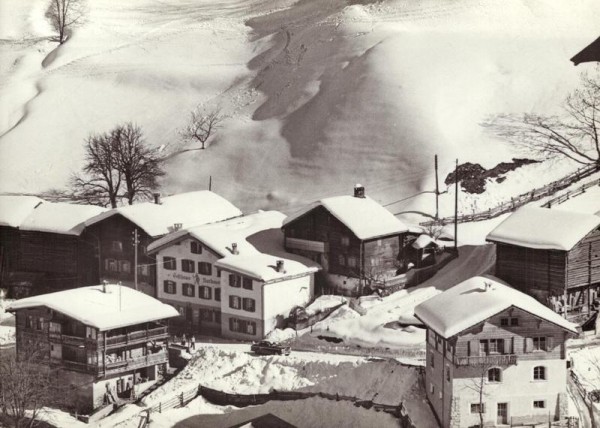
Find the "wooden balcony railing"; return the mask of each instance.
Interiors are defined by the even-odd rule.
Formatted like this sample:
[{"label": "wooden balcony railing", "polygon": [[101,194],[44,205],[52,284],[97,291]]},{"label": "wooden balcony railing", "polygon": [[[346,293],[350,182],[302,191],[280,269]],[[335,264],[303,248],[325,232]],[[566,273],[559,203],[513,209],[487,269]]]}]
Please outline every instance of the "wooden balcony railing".
[{"label": "wooden balcony railing", "polygon": [[[168,337],[168,328],[164,326],[159,327],[147,330],[143,330],[115,336],[106,337],[106,346],[111,347],[142,342],[164,338]],[[103,346],[104,342],[102,338],[98,338],[98,346]]]},{"label": "wooden balcony railing", "polygon": [[100,365],[98,368],[98,375],[110,375],[121,372],[154,365],[168,362],[168,354],[165,350],[157,353],[147,355],[123,360],[117,362],[107,363],[104,371]]},{"label": "wooden balcony railing", "polygon": [[292,238],[289,237],[285,239],[285,244],[286,248],[290,248],[294,249],[303,250],[321,253],[324,253],[328,251],[328,243],[326,242],[307,240],[306,239]]},{"label": "wooden balcony railing", "polygon": [[477,356],[454,356],[454,364],[458,366],[504,366],[512,365],[517,364],[517,356],[513,354],[491,354],[493,355]]}]

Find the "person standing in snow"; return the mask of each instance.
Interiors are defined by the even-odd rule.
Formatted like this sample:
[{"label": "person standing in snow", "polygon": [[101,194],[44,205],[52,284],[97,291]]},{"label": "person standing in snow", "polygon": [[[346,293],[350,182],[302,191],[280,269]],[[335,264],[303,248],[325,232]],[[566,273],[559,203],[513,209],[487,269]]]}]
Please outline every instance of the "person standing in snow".
[{"label": "person standing in snow", "polygon": [[191,347],[192,350],[195,350],[195,337],[193,334],[190,339]]}]

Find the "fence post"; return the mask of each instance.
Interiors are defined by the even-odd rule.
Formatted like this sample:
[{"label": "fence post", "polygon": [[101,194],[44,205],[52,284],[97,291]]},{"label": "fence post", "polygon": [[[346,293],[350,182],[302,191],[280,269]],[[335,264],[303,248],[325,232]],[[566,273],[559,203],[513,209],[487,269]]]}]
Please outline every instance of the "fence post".
[{"label": "fence post", "polygon": [[180,395],[180,407],[183,407],[184,405],[184,395],[183,391]]},{"label": "fence post", "polygon": [[159,402],[159,413],[162,413],[162,402]]}]

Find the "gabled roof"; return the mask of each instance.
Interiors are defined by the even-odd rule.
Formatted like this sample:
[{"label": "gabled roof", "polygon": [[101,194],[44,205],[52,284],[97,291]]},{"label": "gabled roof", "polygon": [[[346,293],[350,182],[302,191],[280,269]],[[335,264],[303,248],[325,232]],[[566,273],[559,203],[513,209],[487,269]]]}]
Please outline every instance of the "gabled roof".
[{"label": "gabled roof", "polygon": [[285,216],[282,212],[274,211],[260,211],[256,213],[220,222],[189,228],[168,234],[150,244],[148,248],[148,253],[153,253],[173,244],[189,238],[196,239],[222,257],[231,255],[231,244],[236,242],[239,255],[255,254],[259,252],[247,241],[248,237],[262,231],[270,229],[280,229]]},{"label": "gabled roof", "polygon": [[[317,272],[319,268],[308,266],[302,263],[289,259],[285,259],[268,254],[256,253],[256,254],[244,256],[240,255],[231,255],[217,261],[215,265],[222,269],[234,272],[267,282],[284,279],[289,277]],[[284,269],[281,273],[276,270],[277,260],[283,260],[284,264]]]},{"label": "gabled roof", "polygon": [[102,331],[153,321],[174,317],[179,315],[178,311],[171,306],[163,303],[152,297],[128,287],[112,284],[108,284],[104,293],[102,285],[83,287],[30,297],[14,301],[6,310],[13,311],[23,309],[44,306],[73,318],[89,326],[95,327]]},{"label": "gabled roof", "polygon": [[242,212],[231,203],[222,197],[210,191],[205,190],[179,194],[163,198],[160,204],[148,202],[125,206],[112,209],[88,220],[85,225],[90,226],[113,216],[120,215],[132,222],[142,229],[151,237],[157,237],[169,233],[175,223],[181,223],[183,228],[220,221],[240,216]]},{"label": "gabled roof", "polygon": [[0,196],[0,226],[6,226],[18,228],[26,217],[39,205],[46,201],[34,196]]},{"label": "gabled roof", "polygon": [[80,205],[61,202],[53,203],[45,202],[36,207],[21,223],[19,227],[20,230],[46,232],[79,236],[83,230],[85,221],[97,215],[106,211],[106,209],[98,206],[90,205]]},{"label": "gabled roof", "polygon": [[283,223],[284,227],[320,206],[324,208],[353,232],[357,238],[364,240],[406,232],[410,229],[389,211],[369,197],[357,197],[345,195],[327,198],[311,203],[299,211],[289,216]]},{"label": "gabled roof", "polygon": [[585,62],[600,62],[600,37],[594,41],[574,56],[571,60],[575,65]]},{"label": "gabled roof", "polygon": [[415,308],[415,316],[437,333],[445,338],[449,338],[488,319],[512,307],[518,308],[558,326],[572,333],[577,333],[576,325],[568,321],[530,296],[512,288],[497,278],[488,275],[473,277],[441,293],[422,303]]},{"label": "gabled roof", "polygon": [[535,249],[549,249],[567,251],[571,250],[574,246],[592,231],[600,225],[600,217],[590,214],[536,207],[523,207],[512,214],[487,235],[486,240]]}]

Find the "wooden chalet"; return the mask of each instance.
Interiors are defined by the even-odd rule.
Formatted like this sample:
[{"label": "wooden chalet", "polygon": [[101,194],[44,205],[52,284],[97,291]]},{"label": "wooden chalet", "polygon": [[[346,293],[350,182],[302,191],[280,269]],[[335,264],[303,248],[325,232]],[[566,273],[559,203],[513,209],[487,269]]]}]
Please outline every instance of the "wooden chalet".
[{"label": "wooden chalet", "polygon": [[[82,239],[97,248],[97,268],[99,279],[122,284],[142,291],[156,297],[156,260],[154,256],[147,253],[147,247],[152,241],[181,228],[205,224],[240,216],[241,211],[225,199],[210,191],[197,191],[161,198],[156,194],[154,203],[148,202],[119,207],[103,213],[86,221]],[[137,233],[137,279],[135,274],[136,258],[136,247],[134,243]]]},{"label": "wooden chalet", "polygon": [[16,314],[16,354],[39,352],[39,363],[49,365],[58,372],[55,378],[57,389],[67,405],[79,412],[90,412],[103,406],[131,399],[157,381],[166,371],[168,360],[167,344],[168,334],[167,319],[177,316],[178,312],[172,307],[132,289],[118,285],[105,284],[94,286],[83,287],[21,299],[11,303],[7,310]]},{"label": "wooden chalet", "polygon": [[323,267],[322,281],[328,293],[332,291],[348,295],[360,295],[379,287],[391,287],[403,283],[403,279],[398,274],[405,269],[404,249],[407,243],[408,227],[375,201],[365,195],[364,187],[356,185],[353,196],[342,196],[327,198],[313,203],[287,218],[283,224],[286,251],[304,256],[315,261]]},{"label": "wooden chalet", "polygon": [[95,206],[45,202],[37,197],[19,196],[1,196],[0,201],[0,286],[7,289],[11,297],[19,297],[91,284],[97,281],[95,254],[94,246],[81,239],[82,223],[89,218],[101,213],[105,209]]},{"label": "wooden chalet", "polygon": [[492,231],[485,239],[496,244],[496,276],[508,282],[516,288],[549,305],[559,312],[567,311],[570,316],[582,315],[583,320],[592,311],[600,286],[600,217],[595,215],[534,207],[524,207],[514,213]]}]

